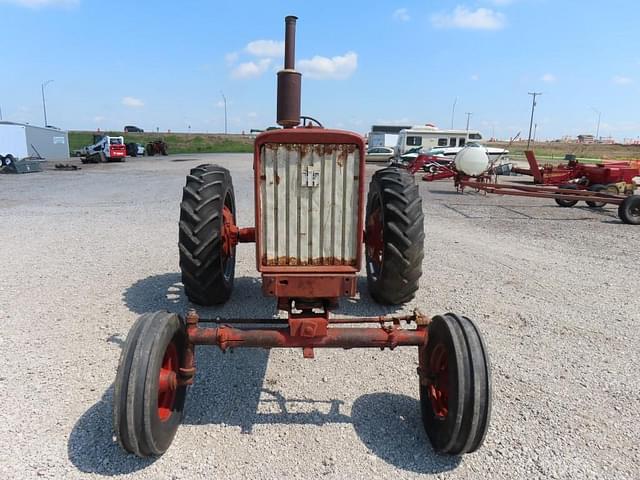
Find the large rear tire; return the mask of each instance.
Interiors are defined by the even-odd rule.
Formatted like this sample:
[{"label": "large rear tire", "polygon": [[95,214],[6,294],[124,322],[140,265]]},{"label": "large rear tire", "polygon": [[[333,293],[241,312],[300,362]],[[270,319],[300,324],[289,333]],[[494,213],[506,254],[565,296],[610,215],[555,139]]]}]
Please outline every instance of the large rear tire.
[{"label": "large rear tire", "polygon": [[184,351],[186,339],[184,326],[177,315],[162,311],[141,315],[131,329],[122,349],[116,379],[114,385],[113,408],[113,427],[119,444],[127,451],[141,457],[162,455],[170,445],[182,420],[187,388],[179,385],[180,362]]},{"label": "large rear tire", "polygon": [[459,455],[475,451],[482,445],[488,429],[490,418],[492,390],[489,358],[480,332],[470,319],[449,313],[445,315],[435,317],[429,327],[428,345],[419,348],[420,362],[420,401],[423,425],[434,449],[438,452],[453,455]]},{"label": "large rear tire", "polygon": [[225,222],[235,224],[235,199],[231,176],[228,170],[216,165],[201,165],[192,169],[183,190],[183,197],[180,210],[179,241],[180,266],[186,295],[192,302],[206,306],[223,303],[229,299],[233,288],[235,269],[235,248],[224,229]]},{"label": "large rear tire", "polygon": [[369,292],[375,301],[384,304],[401,304],[411,300],[418,289],[419,280],[422,274],[422,262],[424,255],[424,220],[421,197],[413,176],[405,170],[395,167],[387,167],[376,172],[371,180],[367,202],[365,236],[366,268]]}]

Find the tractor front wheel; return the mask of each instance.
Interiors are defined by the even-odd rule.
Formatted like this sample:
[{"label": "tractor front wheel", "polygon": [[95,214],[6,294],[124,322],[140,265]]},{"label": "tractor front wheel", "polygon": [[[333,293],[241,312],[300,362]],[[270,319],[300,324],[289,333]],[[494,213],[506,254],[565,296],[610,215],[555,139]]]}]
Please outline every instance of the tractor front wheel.
[{"label": "tractor front wheel", "polygon": [[421,197],[413,176],[407,170],[394,167],[387,167],[376,172],[371,180],[367,202],[365,233],[365,246],[367,278],[369,291],[374,300],[379,303],[397,305],[411,300],[418,288],[418,283],[422,273],[422,262],[424,255],[424,220]]},{"label": "tractor front wheel", "polygon": [[482,445],[489,425],[491,406],[491,386],[489,358],[480,332],[470,319],[449,313],[445,315],[434,317],[429,327],[427,345],[419,348],[420,400],[423,425],[435,451],[452,455],[459,455],[475,451]]},{"label": "tractor front wheel", "polygon": [[142,315],[134,324],[122,349],[114,388],[113,405],[113,427],[119,444],[127,451],[141,457],[162,455],[170,445],[182,420],[186,394],[186,386],[179,384],[179,369],[185,346],[186,338],[184,326],[177,315],[166,312],[156,312]]},{"label": "tractor front wheel", "polygon": [[236,224],[235,199],[231,176],[228,170],[216,165],[201,165],[192,169],[187,178],[180,209],[179,234],[179,252],[181,273],[186,295],[192,302],[206,306],[223,303],[229,299],[233,288],[235,269],[235,244],[232,237],[232,231]]}]

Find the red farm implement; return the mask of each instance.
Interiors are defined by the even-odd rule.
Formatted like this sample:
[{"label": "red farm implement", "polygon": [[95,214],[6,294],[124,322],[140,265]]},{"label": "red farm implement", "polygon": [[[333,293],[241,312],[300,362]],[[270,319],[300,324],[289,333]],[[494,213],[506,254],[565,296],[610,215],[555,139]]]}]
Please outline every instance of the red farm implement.
[{"label": "red farm implement", "polygon": [[236,246],[240,242],[256,242],[256,269],[261,273],[263,294],[273,297],[289,318],[239,319],[202,318],[193,309],[184,316],[167,312],[144,313],[131,328],[122,351],[115,384],[113,416],[115,435],[124,449],[142,457],[163,454],[169,446],[182,419],[188,387],[193,383],[196,372],[194,352],[196,345],[214,345],[223,350],[239,348],[300,348],[305,358],[313,358],[315,348],[375,348],[418,347],[418,383],[423,424],[435,451],[456,455],[472,452],[481,447],[490,421],[491,387],[488,355],[479,330],[469,318],[450,314],[428,318],[418,312],[405,316],[341,318],[332,314],[340,298],[356,296],[356,276],[364,262],[370,294],[380,304],[402,304],[412,299],[417,291],[424,254],[423,212],[417,184],[407,170],[391,167],[377,171],[372,179],[365,199],[365,149],[361,135],[300,123],[301,74],[294,70],[295,17],[286,17],[285,68],[278,73],[278,122],[284,129],[262,133],[256,138],[254,152],[255,227],[240,228],[235,224],[236,205],[230,171],[216,165],[202,165],[191,170],[184,187],[179,228],[180,267],[186,295],[193,303],[206,306],[224,303],[231,296],[234,283]]},{"label": "red farm implement", "polygon": [[533,151],[525,151],[530,169],[514,167],[510,171],[534,177],[534,185],[526,185],[511,183],[496,183],[498,167],[491,167],[488,171],[478,175],[467,175],[458,169],[454,161],[447,163],[440,158],[427,155],[420,155],[405,168],[412,174],[424,169],[423,181],[432,181],[452,178],[457,191],[463,192],[466,187],[493,194],[553,199],[561,207],[572,207],[582,200],[591,208],[601,208],[608,204],[617,205],[619,218],[626,224],[640,225],[640,195],[633,194],[640,179],[640,167],[630,162],[610,162],[594,165],[577,162],[574,158],[570,158],[567,164],[555,166],[549,165],[539,166]]}]

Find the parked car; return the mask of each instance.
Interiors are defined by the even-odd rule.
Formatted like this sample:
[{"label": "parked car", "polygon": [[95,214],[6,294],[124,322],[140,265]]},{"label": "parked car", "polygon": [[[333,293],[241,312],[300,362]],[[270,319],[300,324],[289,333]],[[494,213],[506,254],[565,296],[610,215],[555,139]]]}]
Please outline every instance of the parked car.
[{"label": "parked car", "polygon": [[143,133],[144,131],[144,130],[136,126],[133,126],[129,125],[124,127],[124,132],[129,133]]},{"label": "parked car", "polygon": [[387,147],[371,147],[367,149],[366,158],[366,162],[387,162],[394,156],[394,152],[393,148]]}]

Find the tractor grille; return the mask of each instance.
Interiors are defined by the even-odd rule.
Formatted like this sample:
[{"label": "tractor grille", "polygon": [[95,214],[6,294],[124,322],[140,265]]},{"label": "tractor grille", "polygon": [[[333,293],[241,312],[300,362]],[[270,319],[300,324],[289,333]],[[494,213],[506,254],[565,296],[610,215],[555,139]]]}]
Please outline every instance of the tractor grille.
[{"label": "tractor grille", "polygon": [[263,265],[295,266],[300,265],[356,265],[359,192],[359,170],[360,154],[356,145],[344,144],[285,144],[267,143],[261,147],[260,175],[261,235],[261,257]]}]

